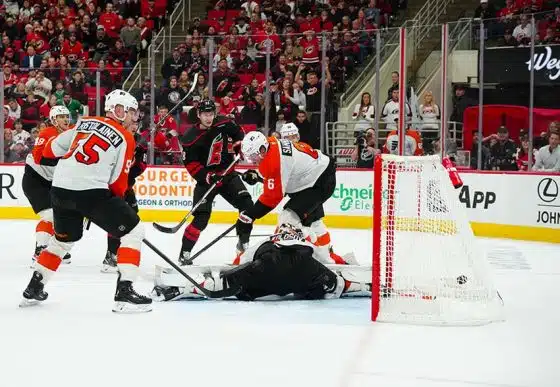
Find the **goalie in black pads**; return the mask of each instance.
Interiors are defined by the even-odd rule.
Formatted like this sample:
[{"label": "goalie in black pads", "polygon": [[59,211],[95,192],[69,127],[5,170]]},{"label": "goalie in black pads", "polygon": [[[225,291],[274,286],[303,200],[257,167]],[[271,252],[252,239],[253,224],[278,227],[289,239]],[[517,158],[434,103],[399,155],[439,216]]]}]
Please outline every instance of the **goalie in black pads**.
[{"label": "goalie in black pads", "polygon": [[[215,182],[217,185],[200,206],[193,212],[193,220],[186,228],[183,236],[179,262],[182,265],[188,264],[191,252],[201,233],[207,226],[212,210],[212,204],[215,196],[219,194],[230,204],[241,212],[251,208],[253,204],[251,197],[239,175],[231,170],[227,171],[228,166],[234,161],[235,154],[239,152],[244,133],[238,125],[227,117],[216,115],[216,107],[213,101],[203,100],[198,107],[198,116],[199,122],[185,133],[181,140],[183,151],[183,159],[185,166],[189,173],[197,182],[193,194],[193,200],[196,205]],[[242,252],[248,244],[251,230],[246,230],[242,233],[238,232],[239,240],[237,246],[238,252]]]},{"label": "goalie in black pads", "polygon": [[[317,247],[306,241],[302,231],[289,224],[282,224],[275,235],[269,239],[248,248],[241,256],[240,266],[204,267],[190,267],[187,271],[206,289],[216,291],[241,285],[241,289],[236,296],[239,300],[250,301],[270,295],[283,296],[293,294],[296,298],[309,300],[331,298],[338,298],[346,294],[371,296],[371,271],[366,268],[347,265],[333,265],[328,267],[317,261]],[[164,269],[157,272],[155,279],[155,286],[152,292],[154,299],[164,301],[204,297],[192,284],[188,283],[174,271]]]}]

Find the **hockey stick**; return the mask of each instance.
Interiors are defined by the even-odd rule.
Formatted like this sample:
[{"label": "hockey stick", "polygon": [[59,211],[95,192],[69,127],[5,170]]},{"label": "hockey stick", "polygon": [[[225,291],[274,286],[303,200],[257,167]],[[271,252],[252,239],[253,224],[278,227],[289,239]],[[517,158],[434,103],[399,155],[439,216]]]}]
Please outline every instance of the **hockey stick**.
[{"label": "hockey stick", "polygon": [[[187,221],[190,216],[199,206],[203,204],[208,196],[214,189],[218,185],[219,181],[210,186],[206,192],[203,196],[184,217],[177,226],[170,227],[166,227],[156,223],[153,223],[154,228],[161,232],[166,233],[172,234],[177,232]],[[229,173],[240,159],[240,155],[236,155],[232,162],[227,168],[222,175],[223,176]]]},{"label": "hockey stick", "polygon": [[163,123],[186,99],[190,96],[196,87],[197,82],[199,74],[200,73],[196,73],[194,76],[193,82],[190,89],[189,90],[185,96],[170,110],[169,110],[167,114],[161,118],[160,119],[156,125],[155,124],[154,131],[155,131],[157,127]]},{"label": "hockey stick", "polygon": [[222,298],[234,296],[241,290],[241,286],[235,286],[221,290],[217,291],[211,291],[205,288],[199,284],[191,277],[187,274],[176,264],[170,259],[162,252],[150,242],[146,239],[143,239],[143,242],[153,251],[161,258],[170,265],[180,274],[185,278],[199,290],[204,295],[209,298]]},{"label": "hockey stick", "polygon": [[186,261],[186,265],[192,265],[192,262],[199,256],[223,238],[237,226],[234,224],[227,229],[218,236],[199,251],[187,260]]}]

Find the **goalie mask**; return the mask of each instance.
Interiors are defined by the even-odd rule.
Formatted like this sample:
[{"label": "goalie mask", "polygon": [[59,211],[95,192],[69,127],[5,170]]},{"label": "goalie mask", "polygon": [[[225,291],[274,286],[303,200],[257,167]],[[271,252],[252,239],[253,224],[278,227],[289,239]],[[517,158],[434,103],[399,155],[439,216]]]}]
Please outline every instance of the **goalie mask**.
[{"label": "goalie mask", "polygon": [[306,241],[302,230],[298,228],[293,225],[286,223],[284,223],[278,227],[274,235],[271,239],[272,242],[286,241],[290,240],[301,241]]}]

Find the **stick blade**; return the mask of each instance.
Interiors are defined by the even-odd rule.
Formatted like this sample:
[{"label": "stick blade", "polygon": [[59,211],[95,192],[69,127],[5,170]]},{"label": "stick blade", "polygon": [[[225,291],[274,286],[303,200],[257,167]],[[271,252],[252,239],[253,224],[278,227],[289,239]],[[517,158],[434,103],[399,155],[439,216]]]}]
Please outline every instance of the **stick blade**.
[{"label": "stick blade", "polygon": [[166,227],[156,223],[153,223],[153,227],[157,230],[164,233],[175,233],[179,230],[182,225],[181,223],[180,225],[173,227]]}]

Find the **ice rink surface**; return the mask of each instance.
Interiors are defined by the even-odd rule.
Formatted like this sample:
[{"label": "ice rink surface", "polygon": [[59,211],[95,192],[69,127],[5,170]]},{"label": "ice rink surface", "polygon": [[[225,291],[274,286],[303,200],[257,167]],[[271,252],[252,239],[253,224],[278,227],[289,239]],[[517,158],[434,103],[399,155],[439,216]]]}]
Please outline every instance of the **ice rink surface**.
[{"label": "ice rink surface", "polygon": [[[475,387],[481,386],[520,387],[560,386],[560,245],[484,239],[477,239],[489,256],[498,288],[505,302],[506,322],[477,327],[424,327],[370,322],[370,299],[352,299],[314,302],[278,301],[245,303],[234,301],[190,301],[155,304],[152,314],[120,315],[111,312],[116,274],[99,273],[107,244],[103,232],[94,226],[75,247],[71,264],[62,266],[46,288],[50,297],[42,306],[24,309],[17,307],[31,274],[29,267],[34,246],[34,221],[0,221],[0,387],[7,387],[155,387],[197,386],[212,387]],[[358,259],[366,264],[371,262],[371,230],[332,230],[334,249],[343,254],[353,250]],[[196,260],[200,264],[229,262],[233,257],[236,238],[227,238]],[[171,257],[178,256],[181,234],[167,235],[159,233],[147,224],[147,237]],[[136,288],[147,293],[152,287],[153,269],[159,258],[145,247],[141,269],[143,274]],[[198,247],[202,246],[228,226],[212,225],[203,233]],[[272,228],[258,226],[253,233],[268,233]],[[417,246],[436,250],[436,246]]]}]

